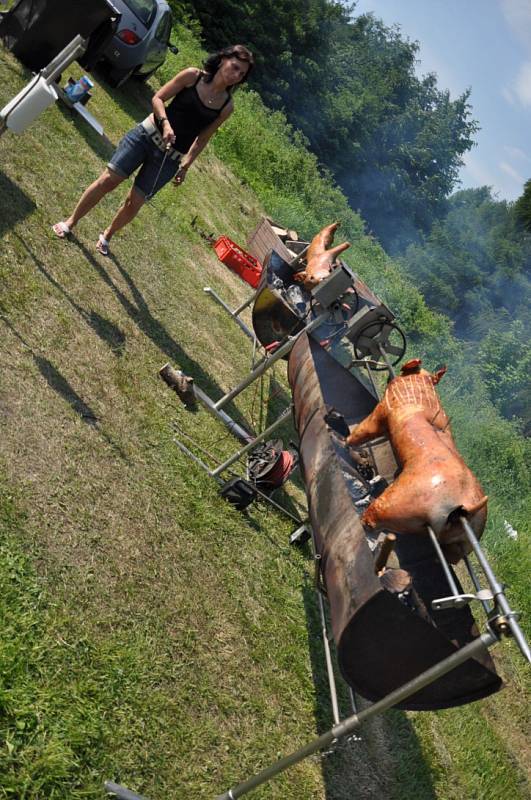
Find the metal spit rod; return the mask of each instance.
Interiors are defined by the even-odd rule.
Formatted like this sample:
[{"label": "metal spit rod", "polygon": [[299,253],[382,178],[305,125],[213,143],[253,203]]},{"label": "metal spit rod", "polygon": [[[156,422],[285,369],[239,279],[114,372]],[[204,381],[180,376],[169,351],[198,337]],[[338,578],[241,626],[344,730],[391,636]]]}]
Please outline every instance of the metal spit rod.
[{"label": "metal spit rod", "polygon": [[[477,593],[481,591],[481,585],[479,581],[468,556],[464,556],[464,561],[468,572]],[[487,616],[490,614],[490,608],[489,604],[486,600],[480,599],[482,605]]]},{"label": "metal spit rod", "polygon": [[508,626],[519,648],[526,659],[531,663],[531,651],[524,634],[518,623],[515,615],[510,606],[504,593],[504,588],[498,581],[485,555],[473,530],[466,517],[461,516],[460,520],[466,535],[482,568],[493,595],[495,604],[496,604],[505,618],[502,623]]},{"label": "metal spit rod", "polygon": [[448,564],[439,542],[432,528],[428,525],[427,527],[429,534],[431,540],[444,572],[452,594],[458,598],[461,594],[454,579],[454,577]]}]

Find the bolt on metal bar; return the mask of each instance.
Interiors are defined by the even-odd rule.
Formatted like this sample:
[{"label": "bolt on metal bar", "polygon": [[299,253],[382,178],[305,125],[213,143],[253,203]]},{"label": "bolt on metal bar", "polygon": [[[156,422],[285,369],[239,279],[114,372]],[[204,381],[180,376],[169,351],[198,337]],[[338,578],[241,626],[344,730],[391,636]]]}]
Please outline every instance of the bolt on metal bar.
[{"label": "bolt on metal bar", "polygon": [[[464,556],[464,561],[468,572],[477,593],[481,591],[481,585],[474,570],[472,565],[468,556]],[[490,608],[489,604],[486,600],[480,599],[480,601],[486,614],[489,615],[490,613]]]},{"label": "bolt on metal bar", "polygon": [[203,291],[214,299],[234,320],[239,326],[245,335],[252,340],[255,340],[255,335],[243,321],[238,316],[241,310],[244,310],[250,302],[254,299],[254,295],[240,307],[233,311],[211,287],[204,287]]},{"label": "bolt on metal bar", "polygon": [[508,625],[519,648],[526,659],[531,663],[531,651],[524,634],[516,619],[515,615],[510,606],[504,593],[504,588],[498,581],[485,555],[473,530],[466,517],[461,516],[460,520],[467,537],[482,568],[493,595],[495,604],[498,606]]},{"label": "bolt on metal bar", "polygon": [[427,528],[433,545],[443,569],[452,594],[457,597],[461,594],[454,579],[453,575],[437,538],[432,528],[428,524]]},{"label": "bolt on metal bar", "polygon": [[284,410],[274,423],[273,423],[245,446],[231,456],[224,462],[209,473],[214,477],[218,476],[229,467],[257,446],[261,442],[267,438],[270,434],[283,424],[286,419],[291,415],[292,404]]},{"label": "bolt on metal bar", "polygon": [[330,314],[324,313],[315,318],[297,334],[291,337],[270,356],[260,364],[239,384],[214,404],[214,407],[217,411],[237,396],[275,363],[285,355],[289,353],[302,334],[309,333],[319,326]]},{"label": "bolt on metal bar", "polygon": [[233,787],[223,794],[217,796],[215,800],[236,800],[317,751],[327,748],[335,741],[351,733],[366,720],[396,705],[466,661],[475,656],[499,640],[493,632],[489,631],[413,679],[362,711],[349,717],[324,734],[292,753],[280,759],[256,775]]}]

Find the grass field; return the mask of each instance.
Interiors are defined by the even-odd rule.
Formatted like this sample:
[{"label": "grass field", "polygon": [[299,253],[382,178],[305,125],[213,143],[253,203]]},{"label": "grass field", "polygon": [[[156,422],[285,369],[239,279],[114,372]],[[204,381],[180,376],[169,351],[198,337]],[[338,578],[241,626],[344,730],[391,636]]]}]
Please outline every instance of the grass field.
[{"label": "grass field", "polygon": [[[50,224],[65,217],[81,190],[100,173],[111,149],[68,111],[58,106],[46,111],[25,135],[0,137],[0,415],[0,605],[0,798],[27,800],[101,798],[104,779],[119,781],[154,799],[211,797],[322,731],[330,724],[317,616],[312,590],[313,568],[306,555],[288,547],[289,522],[262,506],[243,516],[227,505],[201,470],[180,454],[173,442],[175,424],[222,458],[235,444],[205,411],[187,412],[156,376],[166,360],[193,375],[199,385],[216,398],[246,375],[250,354],[241,333],[202,291],[209,284],[235,305],[247,295],[245,286],[226,270],[190,223],[244,242],[265,209],[246,185],[210,152],[202,155],[182,187],[161,193],[113,244],[113,257],[104,260],[93,247],[125,189],[106,199],[65,243],[54,238]],[[346,742],[334,754],[309,759],[252,795],[267,800],[381,800],[516,800],[529,797],[529,747],[526,737],[523,666],[509,644],[499,658],[508,687],[496,697],[463,709],[421,716],[392,712],[366,725],[359,741]],[[136,86],[112,92],[98,81],[90,106],[113,143],[149,106],[150,86]],[[1,52],[0,105],[14,94],[29,77],[9,54]],[[251,389],[231,410],[255,425],[266,407]],[[284,378],[279,365],[274,386],[264,385],[265,398]]]}]

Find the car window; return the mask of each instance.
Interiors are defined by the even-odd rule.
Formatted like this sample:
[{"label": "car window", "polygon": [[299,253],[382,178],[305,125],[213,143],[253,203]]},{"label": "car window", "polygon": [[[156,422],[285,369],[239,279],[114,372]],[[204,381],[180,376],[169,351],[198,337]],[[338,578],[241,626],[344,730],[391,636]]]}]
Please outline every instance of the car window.
[{"label": "car window", "polygon": [[125,0],[126,4],[131,10],[143,23],[148,28],[151,24],[156,14],[156,0]]},{"label": "car window", "polygon": [[171,12],[166,12],[162,17],[159,23],[155,34],[155,38],[163,44],[167,44],[170,38],[171,33],[172,17]]}]

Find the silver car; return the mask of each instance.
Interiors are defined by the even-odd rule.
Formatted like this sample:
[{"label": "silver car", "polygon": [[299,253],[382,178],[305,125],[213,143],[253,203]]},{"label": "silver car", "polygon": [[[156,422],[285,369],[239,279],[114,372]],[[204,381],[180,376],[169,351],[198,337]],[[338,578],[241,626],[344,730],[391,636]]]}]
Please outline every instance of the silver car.
[{"label": "silver car", "polygon": [[169,42],[172,25],[172,13],[166,0],[110,0],[122,16],[116,33],[104,52],[104,59],[109,65],[108,81],[114,87],[122,86],[132,75],[144,80],[154,73],[165,60],[169,48],[175,53],[177,49]]}]

